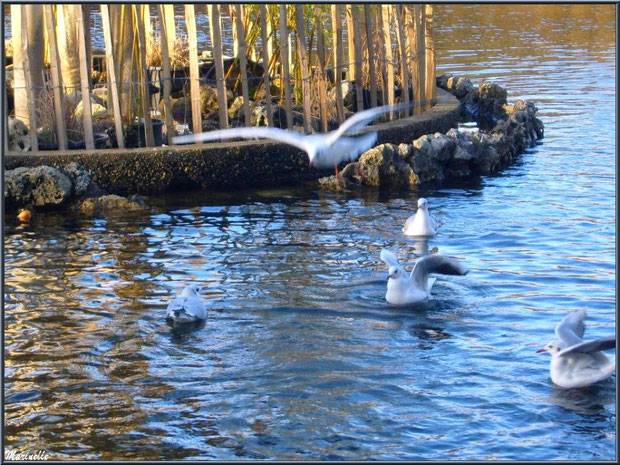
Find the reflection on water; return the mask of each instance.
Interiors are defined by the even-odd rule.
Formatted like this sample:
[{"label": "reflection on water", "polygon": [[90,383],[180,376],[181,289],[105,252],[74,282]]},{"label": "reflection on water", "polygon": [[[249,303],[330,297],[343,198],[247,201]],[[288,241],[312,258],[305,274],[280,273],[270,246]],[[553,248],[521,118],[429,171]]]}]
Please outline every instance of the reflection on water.
[{"label": "reflection on water", "polygon": [[[414,193],[371,190],[349,194],[316,191],[313,186],[229,193],[194,192],[148,199],[154,211],[144,215],[89,219],[50,213],[37,214],[29,226],[19,226],[11,216],[5,220],[5,440],[8,448],[48,451],[53,459],[419,459],[615,459],[615,379],[580,392],[555,389],[549,380],[549,359],[534,352],[553,337],[553,328],[568,309],[588,308],[588,336],[602,338],[615,330],[614,30],[612,6],[556,5],[436,5],[438,71],[464,73],[477,80],[492,76],[509,89],[509,96],[536,99],[547,137],[500,175],[423,188]],[[378,252],[388,246],[409,265],[421,254],[438,252],[462,260],[471,271],[466,277],[439,277],[432,300],[410,309],[389,306],[384,300],[387,272]],[[210,310],[204,329],[183,333],[172,332],[164,320],[167,303],[189,281],[201,282]],[[442,223],[438,236],[422,242],[402,235],[401,228],[422,195],[431,201],[433,216]]]}]

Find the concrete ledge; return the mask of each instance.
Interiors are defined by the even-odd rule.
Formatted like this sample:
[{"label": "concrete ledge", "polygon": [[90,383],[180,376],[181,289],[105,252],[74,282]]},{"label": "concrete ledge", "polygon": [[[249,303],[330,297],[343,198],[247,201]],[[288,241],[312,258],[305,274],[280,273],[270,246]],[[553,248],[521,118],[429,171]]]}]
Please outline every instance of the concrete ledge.
[{"label": "concrete ledge", "polygon": [[[10,152],[5,155],[5,171],[20,167],[46,165],[58,168],[72,162],[77,162],[84,166],[93,180],[108,192],[117,194],[154,193],[195,188],[214,189],[259,186],[282,186],[318,178],[332,172],[331,170],[317,170],[309,167],[307,155],[298,149],[278,142],[258,141],[245,141],[170,147],[130,149],[109,149],[101,151],[78,150],[49,153]],[[378,132],[378,143],[409,143],[425,134],[447,131],[457,126],[460,102],[451,94],[438,88],[436,105],[423,113],[393,122],[381,123],[365,129]]]}]

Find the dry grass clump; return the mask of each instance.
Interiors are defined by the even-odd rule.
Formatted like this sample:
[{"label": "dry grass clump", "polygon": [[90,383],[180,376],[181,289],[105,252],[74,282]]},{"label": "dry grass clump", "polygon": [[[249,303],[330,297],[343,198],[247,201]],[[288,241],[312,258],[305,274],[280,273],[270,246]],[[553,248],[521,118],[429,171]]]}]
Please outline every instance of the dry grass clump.
[{"label": "dry grass clump", "polygon": [[[46,86],[40,93],[37,99],[35,107],[36,120],[37,124],[40,143],[47,144],[57,143],[57,129],[54,105],[54,94],[52,89]],[[64,98],[63,101],[67,138],[73,141],[78,141],[83,139],[84,135],[82,119],[74,115],[78,100],[76,98],[72,103],[72,99]]]},{"label": "dry grass clump", "polygon": [[[177,68],[189,66],[189,45],[186,37],[176,37],[174,44],[173,49],[169,50],[170,58],[170,64],[171,68]],[[162,56],[161,43],[159,39],[152,39],[150,50],[147,50],[147,63],[149,66],[160,67],[162,66]]]}]

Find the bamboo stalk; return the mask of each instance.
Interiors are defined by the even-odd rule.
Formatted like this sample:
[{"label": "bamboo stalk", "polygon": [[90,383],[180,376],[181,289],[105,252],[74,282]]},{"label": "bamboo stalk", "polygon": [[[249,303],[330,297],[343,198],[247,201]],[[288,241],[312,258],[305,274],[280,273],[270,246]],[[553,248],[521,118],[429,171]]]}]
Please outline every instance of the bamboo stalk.
[{"label": "bamboo stalk", "polygon": [[143,15],[141,10],[145,5],[134,5],[134,12],[136,21],[138,36],[140,71],[140,85],[141,91],[142,111],[144,120],[145,138],[146,147],[154,147],[154,138],[150,107],[150,101],[148,79],[148,71],[146,61],[146,39],[143,21]]},{"label": "bamboo stalk", "polygon": [[355,88],[357,107],[357,111],[362,111],[364,108],[363,87],[362,78],[362,59],[361,36],[361,29],[358,9],[356,5],[351,5],[351,9],[353,21],[353,40],[354,46],[355,68]]},{"label": "bamboo stalk", "polygon": [[213,45],[213,55],[215,67],[217,84],[217,91],[219,111],[220,128],[228,128],[226,89],[224,78],[223,60],[221,45],[222,44],[221,35],[220,10],[219,5],[209,4],[208,7],[210,23],[211,41]]},{"label": "bamboo stalk", "polygon": [[288,129],[292,129],[293,125],[290,81],[289,54],[290,50],[289,43],[289,37],[287,25],[287,16],[286,5],[282,4],[280,6],[280,31],[281,45],[280,49],[283,72],[283,78],[284,82],[283,84],[285,96],[286,114],[286,123]]},{"label": "bamboo stalk", "polygon": [[[396,9],[395,14],[397,21],[397,37],[400,55],[400,65],[402,89],[402,100],[405,104],[409,104],[409,94],[408,90],[409,84],[409,75],[407,65],[406,43],[403,19],[402,5],[396,5],[394,8]],[[405,117],[408,113],[408,110],[404,110],[402,113]]]},{"label": "bamboo stalk", "polygon": [[33,98],[33,87],[32,78],[30,70],[30,61],[28,53],[28,42],[27,25],[28,19],[25,5],[21,5],[21,12],[22,42],[22,50],[23,68],[25,80],[25,92],[28,100],[29,134],[31,142],[31,151],[38,151],[37,121],[36,119],[35,102]]},{"label": "bamboo stalk", "polygon": [[262,48],[262,54],[264,71],[263,78],[265,89],[265,94],[267,118],[267,124],[269,127],[273,127],[273,119],[271,101],[269,63],[269,58],[271,55],[269,44],[271,43],[268,38],[269,29],[267,25],[270,24],[267,17],[267,7],[261,3],[260,8],[261,34]]},{"label": "bamboo stalk", "polygon": [[368,5],[364,5],[364,11],[366,23],[366,31],[368,55],[369,77],[370,89],[371,107],[377,107],[377,87],[376,80],[375,57],[373,34],[373,27],[370,6]]},{"label": "bamboo stalk", "polygon": [[328,111],[327,100],[326,77],[325,69],[326,63],[324,38],[323,33],[322,19],[320,16],[320,11],[319,9],[317,33],[318,34],[317,41],[318,62],[319,68],[319,79],[318,83],[319,87],[319,102],[321,123],[323,132],[327,132],[328,128]]},{"label": "bamboo stalk", "polygon": [[245,32],[243,22],[242,4],[235,4],[235,8],[237,27],[238,53],[239,58],[242,84],[243,108],[244,117],[246,126],[250,126],[249,94],[247,70],[247,60],[246,55],[247,47],[245,39]]},{"label": "bamboo stalk", "polygon": [[106,61],[106,72],[108,79],[108,106],[111,101],[114,117],[117,143],[119,148],[125,148],[123,127],[116,73],[116,69],[114,61],[114,48],[112,38],[112,33],[110,21],[109,6],[106,4],[101,4],[101,12],[103,33],[104,37]]},{"label": "bamboo stalk", "polygon": [[297,4],[295,5],[297,40],[297,50],[299,58],[302,85],[303,103],[303,120],[304,132],[307,134],[311,133],[311,104],[310,77],[308,71],[308,65],[307,48],[305,39],[303,5]]},{"label": "bamboo stalk", "polygon": [[168,140],[168,145],[172,145],[172,139],[176,132],[173,120],[171,98],[171,79],[169,50],[168,29],[170,24],[166,17],[168,13],[166,6],[159,4],[157,10],[161,26],[161,36],[160,36],[162,55],[162,76],[163,84],[164,108],[166,128],[166,132]]},{"label": "bamboo stalk", "polygon": [[58,146],[60,150],[66,150],[68,146],[66,130],[66,123],[64,103],[64,93],[62,90],[62,77],[57,44],[55,22],[51,5],[43,5],[47,34],[48,38],[49,52],[50,70],[53,88],[54,100],[54,105]]},{"label": "bamboo stalk", "polygon": [[92,120],[92,114],[89,83],[89,74],[87,54],[87,49],[85,37],[85,30],[90,26],[86,22],[82,12],[82,8],[78,8],[77,14],[78,24],[78,51],[80,59],[80,75],[83,109],[82,116],[85,140],[85,148],[91,150],[95,148]]},{"label": "bamboo stalk", "polygon": [[436,72],[435,63],[435,56],[433,30],[433,4],[426,4],[425,9],[425,42],[426,58],[425,62],[426,78],[426,83],[425,87],[426,93],[426,98],[430,105],[434,105],[436,102],[436,95],[435,76]]},{"label": "bamboo stalk", "polygon": [[344,122],[344,108],[342,92],[342,70],[344,58],[344,51],[342,45],[341,7],[338,3],[331,6],[332,20],[334,59],[335,89],[337,113],[339,122],[340,123]]}]

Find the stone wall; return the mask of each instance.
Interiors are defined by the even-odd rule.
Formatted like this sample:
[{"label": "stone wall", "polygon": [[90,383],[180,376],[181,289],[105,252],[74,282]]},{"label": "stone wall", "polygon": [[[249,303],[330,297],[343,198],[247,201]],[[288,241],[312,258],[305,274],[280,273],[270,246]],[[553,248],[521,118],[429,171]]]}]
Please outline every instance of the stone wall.
[{"label": "stone wall", "polygon": [[[215,189],[228,189],[258,186],[283,186],[320,178],[331,170],[320,171],[309,167],[307,155],[298,149],[282,143],[262,141],[245,141],[200,145],[134,149],[130,150],[112,149],[97,151],[76,150],[64,152],[10,153],[5,156],[5,170],[12,170],[19,167],[31,167],[45,165],[60,169],[74,161],[83,166],[98,185],[108,192],[122,195],[140,193],[152,194],[192,188]],[[424,113],[397,121],[377,124],[365,130],[378,131],[378,143],[389,142],[393,143],[408,142],[428,132],[446,131],[457,124],[459,113],[459,101],[448,93],[438,88],[436,105]]]}]

